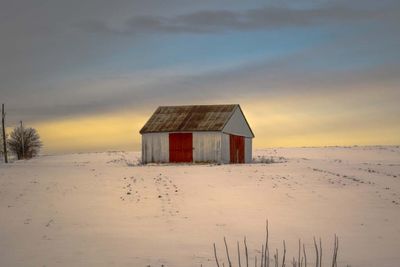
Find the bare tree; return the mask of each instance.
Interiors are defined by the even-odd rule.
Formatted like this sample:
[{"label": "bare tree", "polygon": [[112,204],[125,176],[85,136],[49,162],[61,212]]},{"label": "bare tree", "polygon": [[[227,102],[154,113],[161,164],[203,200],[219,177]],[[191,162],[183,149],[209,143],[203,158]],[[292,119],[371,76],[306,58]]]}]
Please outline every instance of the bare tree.
[{"label": "bare tree", "polygon": [[28,159],[34,157],[38,154],[41,147],[42,147],[42,143],[39,135],[36,129],[28,127],[28,128],[23,127],[22,122],[20,126],[14,128],[9,137],[8,142],[9,150],[16,155],[18,160],[23,159]]}]

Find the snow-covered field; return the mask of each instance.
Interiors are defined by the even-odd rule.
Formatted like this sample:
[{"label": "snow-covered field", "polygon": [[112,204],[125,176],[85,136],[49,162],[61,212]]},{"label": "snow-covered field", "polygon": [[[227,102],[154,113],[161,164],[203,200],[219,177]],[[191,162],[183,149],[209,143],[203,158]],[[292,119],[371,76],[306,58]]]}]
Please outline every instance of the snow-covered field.
[{"label": "snow-covered field", "polygon": [[227,238],[235,262],[236,240],[242,241],[245,234],[250,248],[250,258],[259,253],[264,237],[265,221],[267,217],[270,224],[270,246],[279,248],[282,256],[282,239],[286,240],[289,260],[297,254],[297,242],[300,237],[306,244],[310,262],[314,257],[313,236],[323,238],[323,261],[327,264],[331,256],[334,233],[338,234],[340,243],[338,259],[339,266],[390,267],[400,266],[400,147],[377,146],[373,147],[348,147],[269,149],[255,151],[255,156],[281,158],[282,163],[234,165],[155,165],[141,166],[137,164],[138,153],[113,152],[46,156],[5,165],[0,163],[0,266],[159,266],[164,265],[174,267],[205,266],[215,266],[212,245],[216,242],[221,262],[224,255],[223,236]]}]

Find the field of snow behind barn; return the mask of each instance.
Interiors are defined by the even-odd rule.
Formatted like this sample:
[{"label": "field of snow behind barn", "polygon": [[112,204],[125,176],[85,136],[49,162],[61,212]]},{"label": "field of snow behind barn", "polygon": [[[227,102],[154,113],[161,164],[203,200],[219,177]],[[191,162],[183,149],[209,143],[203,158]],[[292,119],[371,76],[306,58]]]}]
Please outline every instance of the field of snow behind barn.
[{"label": "field of snow behind barn", "polygon": [[159,266],[163,264],[168,267],[215,266],[212,244],[216,243],[221,262],[225,261],[223,239],[225,235],[232,252],[233,263],[236,264],[236,241],[243,243],[243,236],[247,236],[250,258],[261,257],[260,250],[264,238],[265,220],[270,219],[270,248],[278,248],[282,256],[282,239],[286,240],[288,260],[297,255],[298,238],[305,242],[310,264],[314,259],[313,236],[322,238],[324,264],[329,267],[334,234],[338,234],[340,245],[337,266],[368,267],[392,267],[400,264],[400,146],[375,146],[370,147],[289,148],[256,150],[254,157],[258,163],[238,165],[138,165],[139,152],[113,152],[42,156],[32,160],[0,165],[0,266]]}]

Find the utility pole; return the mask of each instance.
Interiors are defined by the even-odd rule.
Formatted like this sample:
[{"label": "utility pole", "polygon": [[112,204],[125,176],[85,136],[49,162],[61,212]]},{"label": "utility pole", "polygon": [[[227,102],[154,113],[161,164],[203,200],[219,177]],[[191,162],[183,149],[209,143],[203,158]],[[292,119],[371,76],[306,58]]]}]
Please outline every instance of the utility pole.
[{"label": "utility pole", "polygon": [[22,159],[26,158],[25,157],[24,153],[25,154],[24,138],[24,132],[22,120],[21,119],[20,124],[21,138],[22,154]]},{"label": "utility pole", "polygon": [[4,157],[5,163],[8,163],[7,150],[6,140],[5,123],[5,111],[4,104],[2,104],[2,127],[3,143]]}]

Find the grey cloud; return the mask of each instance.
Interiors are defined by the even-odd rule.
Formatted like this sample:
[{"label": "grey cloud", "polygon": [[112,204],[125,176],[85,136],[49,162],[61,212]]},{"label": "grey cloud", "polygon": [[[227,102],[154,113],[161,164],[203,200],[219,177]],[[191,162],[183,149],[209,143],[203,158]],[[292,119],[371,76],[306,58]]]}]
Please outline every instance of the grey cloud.
[{"label": "grey cloud", "polygon": [[296,27],[328,23],[339,23],[353,21],[379,19],[386,20],[395,18],[399,13],[397,9],[380,9],[356,7],[336,4],[305,9],[286,7],[266,7],[241,11],[217,10],[203,10],[175,16],[160,16],[148,15],[134,16],[129,19],[121,26],[114,26],[102,20],[91,20],[85,21],[80,24],[81,28],[90,32],[103,32],[123,34],[158,33],[217,33],[229,31],[240,31],[259,30],[291,26]]},{"label": "grey cloud", "polygon": [[[37,2],[13,0],[10,5],[4,4],[0,10],[0,83],[1,100],[6,103],[9,122],[22,120],[35,121],[106,112],[123,108],[134,108],[139,111],[149,109],[159,104],[175,104],[191,102],[220,102],[230,101],[229,96],[239,100],[245,96],[266,97],[276,94],[288,94],[295,95],[299,92],[322,92],[328,88],[340,91],[347,90],[352,86],[358,88],[370,85],[389,90],[398,89],[400,65],[396,64],[378,65],[382,62],[375,62],[373,68],[356,70],[346,67],[361,57],[368,60],[375,55],[399,61],[398,47],[400,43],[399,35],[399,1],[377,1],[367,0],[343,1],[335,5],[320,5],[321,1],[315,1],[306,7],[289,5],[268,7],[238,11],[243,5],[243,1],[237,1],[238,5],[230,11],[222,8],[233,4],[234,0],[218,1],[213,0],[190,2],[190,7],[182,8],[188,1],[162,1],[119,0],[113,1],[105,0],[37,1]],[[195,72],[181,76],[162,78],[157,82],[138,84],[137,80],[112,79],[105,77],[108,68],[97,70],[98,66],[107,65],[114,54],[126,53],[127,44],[131,45],[132,50],[139,49],[131,39],[117,38],[103,33],[133,36],[137,33],[221,33],[229,31],[245,31],[295,26],[303,26],[342,22],[357,37],[344,44],[345,36],[337,36],[328,42],[331,46],[329,50],[316,51],[315,47],[296,55],[222,71],[205,73]],[[357,28],[351,22],[371,22],[371,19],[389,23],[371,30],[375,35],[360,38]],[[342,64],[343,70],[319,70],[318,63],[324,67],[331,65],[336,59],[350,59]],[[350,51],[345,55],[334,55],[335,51]],[[152,80],[160,79],[156,74],[150,75]],[[316,62],[316,66],[310,66],[309,62]]]},{"label": "grey cloud", "polygon": [[[157,81],[137,85],[134,79],[117,78],[112,81],[98,79],[98,83],[109,83],[104,89],[105,93],[101,93],[95,84],[92,91],[87,89],[86,96],[78,99],[73,100],[76,92],[66,93],[62,96],[44,96],[45,103],[37,104],[26,109],[22,106],[27,103],[16,103],[15,107],[10,109],[10,113],[17,112],[20,118],[30,120],[44,120],[72,116],[104,113],[121,109],[134,109],[138,112],[150,112],[157,105],[192,103],[240,102],[244,99],[269,99],[275,97],[300,97],[306,94],[317,95],[333,92],[337,94],[352,90],[358,91],[360,95],[366,94],[372,88],[380,88],[382,95],[395,93],[400,80],[400,64],[391,65],[387,64],[350,71],[346,70],[320,70],[305,67],[304,61],[313,57],[319,57],[324,51],[314,54],[313,50],[308,53],[298,54],[271,61],[264,61],[221,71],[212,71],[200,74],[189,74],[161,77],[151,73],[146,75]],[[79,84],[68,84],[65,86],[79,88]]]}]

